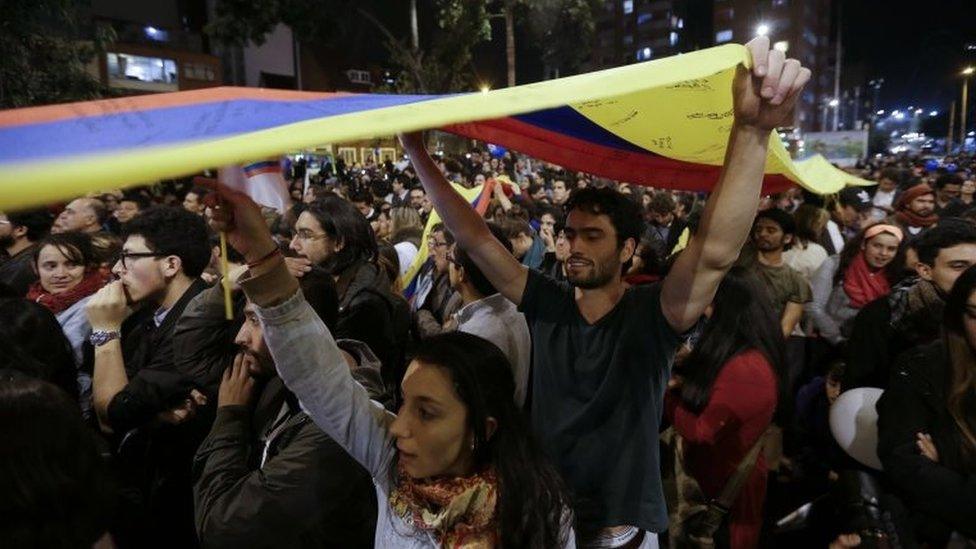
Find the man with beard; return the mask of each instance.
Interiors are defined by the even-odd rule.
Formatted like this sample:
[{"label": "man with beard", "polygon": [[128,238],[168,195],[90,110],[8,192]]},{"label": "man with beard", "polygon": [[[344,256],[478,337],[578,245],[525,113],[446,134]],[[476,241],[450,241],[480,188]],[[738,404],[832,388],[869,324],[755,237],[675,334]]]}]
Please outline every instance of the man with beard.
[{"label": "man with beard", "polygon": [[[212,429],[194,457],[194,501],[196,528],[202,545],[209,547],[372,547],[376,518],[375,492],[369,474],[338,445],[312,422],[278,376],[251,302],[244,305],[244,320],[234,340],[239,350],[224,373],[219,390],[216,417]],[[352,340],[338,340],[354,377],[377,402],[386,400],[378,361],[367,346]],[[338,296],[330,276],[311,272],[301,279],[302,294],[330,330],[334,330],[338,313]],[[196,324],[208,323],[217,331],[226,325],[220,285],[201,292],[188,309]]]},{"label": "man with beard", "polygon": [[294,226],[294,236],[289,247],[301,257],[285,259],[289,269],[299,280],[310,271],[321,270],[335,279],[340,302],[336,337],[354,339],[366,343],[383,363],[384,380],[391,386],[399,386],[398,373],[402,368],[410,324],[407,303],[391,292],[389,280],[377,265],[378,255],[377,243],[369,223],[359,210],[349,202],[334,195],[328,195],[311,203],[301,212]]},{"label": "man with beard", "polygon": [[554,280],[521,264],[494,238],[480,215],[449,185],[426,150],[420,133],[399,136],[443,222],[495,288],[524,313],[531,329],[533,351],[531,421],[535,432],[574,493],[578,530],[587,546],[657,548],[656,533],[667,529],[667,513],[659,470],[659,422],[672,359],[681,335],[698,322],[745,241],[757,208],[771,130],[792,120],[793,104],[811,74],[795,60],[785,60],[783,53],[769,48],[769,38],[759,37],[748,45],[755,63],[751,74],[741,66],[733,86],[735,120],[729,139],[725,165],[702,216],[700,227],[661,285],[626,287],[621,277],[636,248],[643,227],[637,204],[609,188],[588,188],[574,193],[567,203],[566,235],[572,252],[566,263],[568,285]]},{"label": "man with beard", "polygon": [[666,255],[670,254],[679,240],[682,233],[687,226],[686,222],[676,216],[677,204],[669,192],[661,191],[653,194],[648,205],[648,211],[649,223],[644,236],[648,238],[654,238],[661,242]]},{"label": "man with beard", "polygon": [[940,336],[945,299],[959,275],[976,262],[976,229],[971,222],[962,219],[948,218],[921,234],[910,244],[919,258],[915,266],[916,277],[909,278],[896,285],[887,297],[875,300],[862,308],[855,318],[846,348],[848,366],[844,378],[844,390],[865,386],[887,388],[891,366],[901,353],[915,346],[931,342]]},{"label": "man with beard", "polygon": [[939,218],[935,211],[935,194],[929,185],[923,183],[914,186],[901,193],[894,205],[895,213],[887,218],[884,223],[895,225],[902,229],[906,236],[916,237],[937,223]]},{"label": "man with beard", "polygon": [[870,195],[863,188],[855,187],[848,187],[841,190],[837,198],[829,209],[830,216],[820,242],[830,256],[841,253],[847,240],[863,226],[870,222],[873,205]]},{"label": "man with beard", "polygon": [[759,212],[755,221],[752,234],[752,241],[757,255],[752,267],[766,284],[772,305],[780,319],[784,337],[790,337],[802,316],[804,304],[811,300],[812,294],[809,284],[802,274],[785,263],[782,253],[789,248],[795,235],[795,223],[791,215],[779,209],[773,208]]},{"label": "man with beard", "polygon": [[36,243],[46,235],[52,226],[52,217],[46,211],[39,210],[10,213],[6,215],[0,211],[0,247],[6,255],[0,262],[0,283],[8,285],[17,295],[23,296],[27,294],[30,285],[39,279],[33,265],[33,255]]}]

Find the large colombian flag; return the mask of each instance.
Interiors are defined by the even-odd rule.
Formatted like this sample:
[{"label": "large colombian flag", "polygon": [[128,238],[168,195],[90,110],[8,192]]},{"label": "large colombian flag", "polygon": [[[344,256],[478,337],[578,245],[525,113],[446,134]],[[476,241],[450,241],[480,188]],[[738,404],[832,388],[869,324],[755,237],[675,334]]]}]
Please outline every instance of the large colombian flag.
[{"label": "large colombian flag", "polygon": [[[732,81],[737,64],[751,64],[746,48],[739,45],[726,45],[683,55],[575,76],[487,92],[440,96],[316,93],[244,88],[221,88],[0,111],[0,211],[42,204],[97,190],[141,184],[227,165],[252,162],[323,143],[337,143],[414,130],[436,128],[501,145],[575,170],[639,184],[678,189],[708,191],[717,179],[732,124]],[[765,187],[772,192],[796,183],[821,194],[837,192],[846,184],[866,183],[830,166],[823,158],[794,163],[775,134],[766,167]]]}]

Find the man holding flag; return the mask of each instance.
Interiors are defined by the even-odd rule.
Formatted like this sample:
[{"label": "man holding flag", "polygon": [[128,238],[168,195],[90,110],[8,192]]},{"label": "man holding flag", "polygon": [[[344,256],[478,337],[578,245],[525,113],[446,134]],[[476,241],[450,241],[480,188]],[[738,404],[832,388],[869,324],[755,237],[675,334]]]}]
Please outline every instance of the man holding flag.
[{"label": "man holding flag", "polygon": [[792,123],[793,107],[811,72],[769,45],[768,37],[760,37],[747,44],[753,59],[752,73],[740,67],[733,85],[735,122],[728,142],[724,166],[701,219],[700,228],[661,285],[627,288],[621,278],[622,266],[631,260],[642,230],[637,206],[609,189],[584,189],[568,200],[565,231],[572,250],[566,265],[569,286],[523,266],[495,239],[482,219],[450,185],[426,151],[420,133],[401,135],[401,140],[433,205],[460,246],[500,293],[519,306],[529,323],[533,341],[531,420],[536,433],[574,492],[581,534],[595,547],[657,547],[656,533],[667,529],[667,514],[659,471],[658,430],[671,359],[681,335],[700,319],[748,236],[758,204],[772,129]]}]

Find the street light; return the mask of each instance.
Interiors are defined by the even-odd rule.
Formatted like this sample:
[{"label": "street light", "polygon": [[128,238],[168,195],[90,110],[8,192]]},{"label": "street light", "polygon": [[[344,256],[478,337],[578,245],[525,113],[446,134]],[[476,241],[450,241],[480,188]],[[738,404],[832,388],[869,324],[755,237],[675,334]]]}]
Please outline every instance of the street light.
[{"label": "street light", "polygon": [[968,116],[967,115],[968,83],[970,75],[976,72],[976,68],[971,66],[963,69],[962,74],[963,78],[962,93],[961,116],[960,141],[963,151],[965,151],[965,145],[967,121]]},{"label": "street light", "polygon": [[756,28],[756,36],[766,36],[769,34],[770,28],[768,24],[764,23],[760,23]]}]

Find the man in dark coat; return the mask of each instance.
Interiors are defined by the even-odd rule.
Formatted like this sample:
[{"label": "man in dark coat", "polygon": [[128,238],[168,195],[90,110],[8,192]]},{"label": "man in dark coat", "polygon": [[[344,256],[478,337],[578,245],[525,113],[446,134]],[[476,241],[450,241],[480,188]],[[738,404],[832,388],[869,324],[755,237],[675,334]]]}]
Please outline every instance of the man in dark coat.
[{"label": "man in dark coat", "polygon": [[[194,492],[196,527],[203,547],[372,547],[377,509],[375,490],[367,472],[313,423],[275,373],[275,365],[264,342],[262,329],[249,303],[244,307],[244,321],[235,339],[239,351],[225,372],[219,391],[217,415],[212,430],[194,458]],[[379,361],[366,345],[350,340],[339,340],[355,377],[378,402],[386,398]],[[331,331],[335,328],[339,300],[331,276],[309,274],[301,280],[304,295]],[[217,329],[225,324],[220,287],[204,291],[194,302],[199,321],[208,320]]]}]

